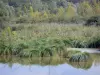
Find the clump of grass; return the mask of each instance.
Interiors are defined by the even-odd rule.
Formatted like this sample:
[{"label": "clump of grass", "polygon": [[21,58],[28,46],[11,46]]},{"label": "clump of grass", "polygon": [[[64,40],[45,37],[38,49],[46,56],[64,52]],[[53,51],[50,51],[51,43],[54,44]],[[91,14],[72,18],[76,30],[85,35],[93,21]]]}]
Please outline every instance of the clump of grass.
[{"label": "clump of grass", "polygon": [[45,38],[37,38],[39,39],[32,40],[27,42],[27,44],[25,43],[19,43],[15,48],[13,51],[13,54],[23,57],[30,57],[37,56],[41,57],[48,56],[52,56],[56,54],[60,56],[64,56],[63,55],[65,48],[65,44],[59,39]]},{"label": "clump of grass", "polygon": [[29,46],[25,43],[19,43],[18,45],[14,46],[13,51],[13,53],[11,54],[15,55],[19,54],[23,49],[27,49],[28,47]]},{"label": "clump of grass", "polygon": [[69,50],[67,51],[68,55],[68,58],[72,57],[74,54],[80,53],[80,51],[74,50],[75,51],[71,50]]},{"label": "clump of grass", "polygon": [[79,52],[75,54],[71,57],[70,57],[69,61],[72,62],[76,62],[87,61],[89,58],[89,54],[85,52],[81,53],[82,52]]},{"label": "clump of grass", "polygon": [[82,41],[81,41],[78,39],[67,39],[62,41],[66,44],[64,45],[67,45],[73,48],[86,48],[87,46],[86,42]]},{"label": "clump of grass", "polygon": [[[38,39],[32,42],[34,43],[33,46],[34,48],[33,49],[38,51],[39,52],[39,56],[41,56],[42,57],[47,55],[48,53],[49,56],[53,56],[55,52],[59,55],[60,55],[60,51],[63,51],[65,46],[65,45],[61,40],[57,39],[43,38],[39,38],[41,39]],[[38,40],[38,41],[37,42],[37,40]]]},{"label": "clump of grass", "polygon": [[1,31],[0,42],[0,54],[2,54],[7,55],[12,54],[13,45],[14,39],[15,41],[16,32],[13,32],[10,27],[9,27],[5,28],[5,29]]},{"label": "clump of grass", "polygon": [[91,48],[100,48],[100,36],[96,36],[92,38],[91,38],[88,43],[88,47]]}]

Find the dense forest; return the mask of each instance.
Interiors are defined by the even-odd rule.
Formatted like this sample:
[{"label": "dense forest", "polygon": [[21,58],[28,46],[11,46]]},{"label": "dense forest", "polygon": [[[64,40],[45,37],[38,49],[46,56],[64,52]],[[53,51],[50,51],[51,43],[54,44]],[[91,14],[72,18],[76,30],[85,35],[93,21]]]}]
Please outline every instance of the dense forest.
[{"label": "dense forest", "polygon": [[4,0],[0,1],[0,19],[1,27],[3,23],[6,22],[24,23],[28,23],[45,22],[65,22],[70,23],[68,22],[75,23],[81,23],[86,20],[92,16],[99,15],[100,13],[100,1],[98,0],[87,0],[89,1],[85,0]]}]

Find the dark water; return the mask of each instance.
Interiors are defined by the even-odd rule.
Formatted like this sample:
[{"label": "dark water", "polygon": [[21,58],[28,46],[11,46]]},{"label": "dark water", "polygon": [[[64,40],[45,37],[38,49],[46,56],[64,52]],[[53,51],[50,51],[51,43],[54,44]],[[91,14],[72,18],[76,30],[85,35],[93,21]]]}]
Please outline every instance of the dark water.
[{"label": "dark water", "polygon": [[89,61],[85,62],[78,62],[70,63],[67,58],[49,57],[45,58],[26,58],[10,57],[0,57],[0,75],[100,75],[100,54],[91,54],[91,59]]}]

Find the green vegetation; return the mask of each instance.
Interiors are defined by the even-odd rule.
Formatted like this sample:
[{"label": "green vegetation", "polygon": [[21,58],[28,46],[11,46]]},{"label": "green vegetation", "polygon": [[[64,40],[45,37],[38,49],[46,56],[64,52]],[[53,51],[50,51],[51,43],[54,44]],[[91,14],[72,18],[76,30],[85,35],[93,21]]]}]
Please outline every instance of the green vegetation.
[{"label": "green vegetation", "polygon": [[77,53],[70,58],[69,61],[72,62],[78,62],[87,61],[89,58],[89,54],[84,52],[84,53],[79,52]]},{"label": "green vegetation", "polygon": [[[99,32],[100,34],[100,27],[96,27],[94,26],[88,27],[80,25],[76,26],[77,25],[69,25],[63,24],[49,23],[51,24],[45,23],[41,23],[41,26],[38,22],[38,24],[31,24],[27,25],[23,24],[11,26],[11,28],[9,27],[6,28],[0,32],[0,33],[2,36],[0,38],[0,55],[14,55],[22,57],[32,57],[37,56],[41,57],[48,56],[53,56],[68,57],[69,51],[68,53],[67,48],[95,48],[99,47],[100,37]],[[15,28],[16,31],[13,31],[13,28]]]},{"label": "green vegetation", "polygon": [[25,66],[26,65],[30,65],[30,66],[34,64],[35,65],[36,64],[37,66],[37,64],[42,66],[51,65],[56,66],[60,64],[65,64],[66,63],[72,66],[73,67],[80,69],[84,69],[85,70],[90,69],[93,65],[97,66],[97,65],[100,61],[100,59],[98,59],[100,56],[99,54],[90,54],[88,55],[92,58],[90,60],[90,58],[85,62],[69,62],[69,58],[65,58],[53,57],[45,57],[41,58],[37,57],[31,58],[22,58],[14,56],[3,56],[1,57],[0,55],[0,62],[3,63],[9,64],[10,67],[13,67],[11,65],[15,63],[18,63]]},{"label": "green vegetation", "polygon": [[[71,0],[16,0],[4,0],[0,1],[0,45],[0,55],[14,55],[22,57],[32,57],[36,56],[40,57],[49,56],[53,56],[68,57],[68,53],[67,48],[96,48],[100,46],[100,35],[99,18],[98,21],[98,27],[94,26],[89,26],[90,24],[87,26],[83,26],[82,23],[83,23],[87,20],[93,16],[95,16],[100,15],[100,2],[93,0],[92,2],[88,1],[84,1],[80,2],[78,0],[78,3],[71,2]],[[73,23],[74,23],[74,25],[70,25]],[[78,23],[80,24],[75,24]]]},{"label": "green vegetation", "polygon": [[85,24],[87,26],[93,25],[98,26],[100,25],[100,16],[92,16],[94,17],[89,17],[91,18],[87,20]]},{"label": "green vegetation", "polygon": [[[46,0],[17,0],[19,1],[14,0],[10,0],[4,1],[5,0],[1,1],[0,2],[0,22],[2,18],[2,22],[16,23],[35,23],[46,22],[50,23],[48,22],[53,22],[62,23],[60,22],[67,23],[82,23],[90,18],[90,17],[100,15],[100,2],[96,2],[96,0],[91,1],[93,2],[83,0],[82,2],[77,1],[78,3],[74,4],[76,3],[69,1],[71,0],[48,0],[50,1]],[[5,20],[6,18],[6,22]],[[2,24],[1,25],[2,27]]]}]

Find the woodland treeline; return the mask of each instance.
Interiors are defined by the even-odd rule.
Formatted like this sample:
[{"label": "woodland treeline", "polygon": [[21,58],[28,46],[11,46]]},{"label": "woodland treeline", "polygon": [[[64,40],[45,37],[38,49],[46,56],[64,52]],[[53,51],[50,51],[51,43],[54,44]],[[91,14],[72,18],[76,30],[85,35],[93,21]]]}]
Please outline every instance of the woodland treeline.
[{"label": "woodland treeline", "polygon": [[98,0],[3,0],[1,1],[0,2],[0,23],[1,23],[0,25],[2,26],[4,22],[8,22],[21,23],[29,23],[46,22],[65,22],[70,23],[68,22],[75,23],[81,23],[91,17],[91,16],[100,15],[100,1]]}]

